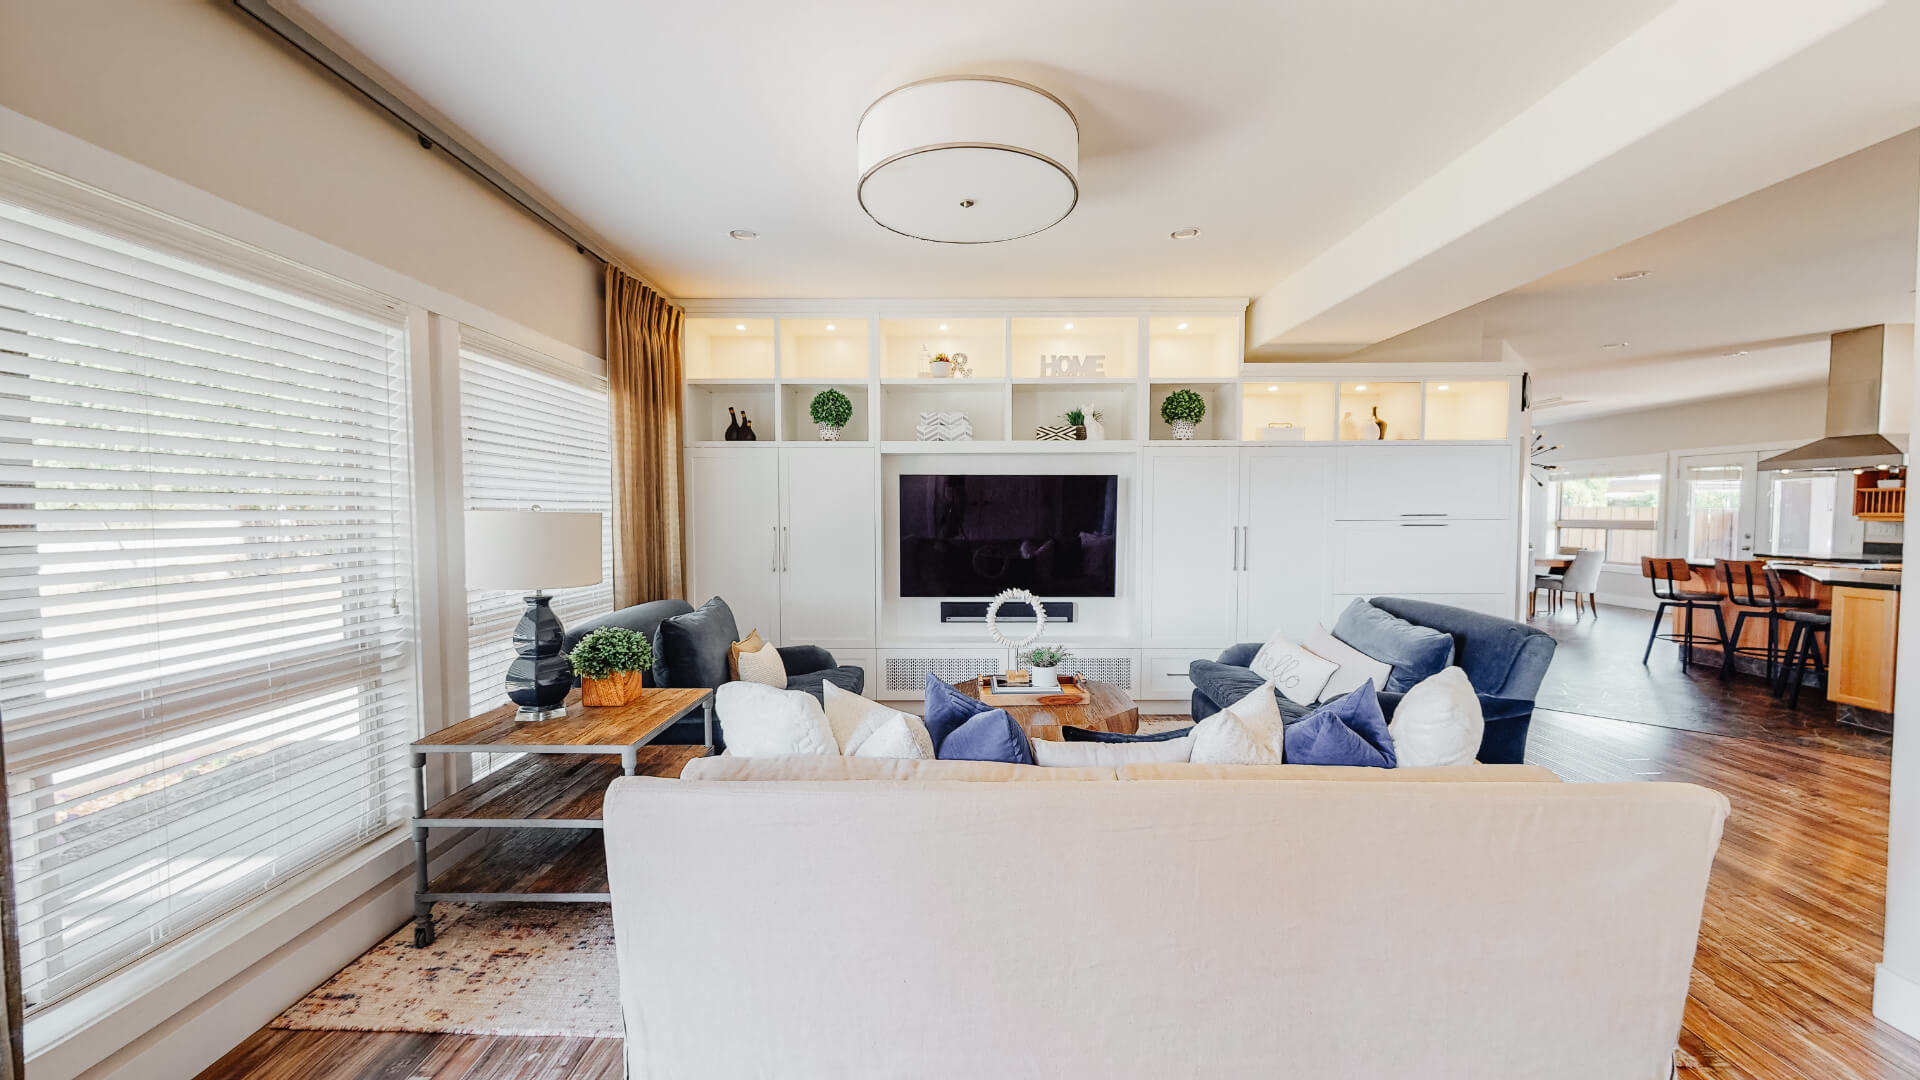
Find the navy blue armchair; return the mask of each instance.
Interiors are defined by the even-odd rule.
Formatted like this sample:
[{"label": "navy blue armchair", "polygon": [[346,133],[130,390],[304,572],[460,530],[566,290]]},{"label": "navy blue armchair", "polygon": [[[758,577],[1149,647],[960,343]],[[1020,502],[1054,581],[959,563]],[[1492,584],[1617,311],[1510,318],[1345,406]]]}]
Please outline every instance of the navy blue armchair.
[{"label": "navy blue armchair", "polygon": [[[1478,694],[1487,727],[1477,759],[1488,764],[1522,764],[1534,702],[1557,643],[1550,635],[1521,623],[1457,607],[1419,600],[1380,597],[1364,602],[1398,619],[1445,633],[1453,639],[1453,665],[1461,667]],[[1193,661],[1188,674],[1195,687],[1190,708],[1195,721],[1206,718],[1261,686],[1266,681],[1247,668],[1260,648],[1259,642],[1229,646],[1216,661]],[[1276,693],[1283,717],[1291,723],[1311,711]],[[1390,719],[1404,694],[1383,691],[1379,696],[1383,710]],[[1347,641],[1367,653],[1365,642]]]}]

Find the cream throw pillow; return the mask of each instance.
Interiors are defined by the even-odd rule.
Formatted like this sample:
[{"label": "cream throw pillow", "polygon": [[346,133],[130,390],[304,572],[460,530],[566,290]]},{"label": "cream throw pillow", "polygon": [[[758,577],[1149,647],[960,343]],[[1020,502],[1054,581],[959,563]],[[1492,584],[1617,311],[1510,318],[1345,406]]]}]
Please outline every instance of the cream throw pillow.
[{"label": "cream throw pillow", "polygon": [[1316,633],[1305,642],[1305,647],[1316,655],[1336,664],[1336,669],[1320,692],[1318,700],[1324,702],[1333,700],[1361,687],[1371,680],[1376,688],[1384,687],[1392,672],[1391,665],[1371,657],[1333,636],[1324,626],[1316,626]]},{"label": "cream throw pillow", "polygon": [[782,689],[787,687],[787,674],[778,651],[760,638],[756,629],[741,641],[730,647],[734,678]]},{"label": "cream throw pillow", "polygon": [[854,757],[934,760],[936,755],[930,735],[921,717],[888,707],[829,683],[824,683],[825,713],[841,754]]},{"label": "cream throw pillow", "polygon": [[745,680],[726,683],[716,691],[716,714],[722,726],[729,753],[743,757],[765,757],[799,755],[839,755],[839,749],[821,703],[804,691],[788,691]]},{"label": "cream throw pillow", "polygon": [[1123,765],[1181,763],[1189,762],[1194,740],[1190,735],[1182,738],[1145,742],[1109,743],[1097,742],[1069,742],[1038,739],[1031,740],[1035,764],[1046,767],[1116,768]]},{"label": "cream throw pillow", "polygon": [[1238,701],[1195,725],[1191,737],[1190,762],[1202,764],[1274,765],[1283,762],[1284,724],[1275,696],[1275,684],[1267,681]]},{"label": "cream throw pillow", "polygon": [[1484,734],[1484,719],[1475,691],[1462,669],[1455,665],[1423,680],[1405,694],[1388,726],[1399,768],[1462,765],[1474,762]]},{"label": "cream throw pillow", "polygon": [[1290,700],[1299,705],[1310,706],[1318,700],[1329,680],[1338,669],[1338,664],[1316,654],[1280,633],[1275,633],[1260,649],[1249,665],[1254,673],[1271,682]]}]

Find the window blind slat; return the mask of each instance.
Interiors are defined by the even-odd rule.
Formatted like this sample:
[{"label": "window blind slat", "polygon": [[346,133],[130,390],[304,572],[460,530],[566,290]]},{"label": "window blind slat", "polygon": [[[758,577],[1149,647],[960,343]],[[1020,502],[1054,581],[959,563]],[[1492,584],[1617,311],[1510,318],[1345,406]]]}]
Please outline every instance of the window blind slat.
[{"label": "window blind slat", "polygon": [[299,270],[236,247],[221,257],[167,251],[0,203],[0,693],[28,1009],[37,1011],[274,888],[291,877],[407,820],[407,744],[418,727],[405,316],[392,301],[315,276],[302,296]]}]

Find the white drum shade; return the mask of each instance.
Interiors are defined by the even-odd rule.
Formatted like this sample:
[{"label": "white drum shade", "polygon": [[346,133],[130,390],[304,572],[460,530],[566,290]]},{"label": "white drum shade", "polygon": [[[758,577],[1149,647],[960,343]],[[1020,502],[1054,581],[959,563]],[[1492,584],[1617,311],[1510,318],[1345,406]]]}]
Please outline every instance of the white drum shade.
[{"label": "white drum shade", "polygon": [[526,510],[471,510],[465,514],[466,584],[469,589],[547,590],[592,585],[602,580],[601,515],[596,512],[557,512]]},{"label": "white drum shade", "polygon": [[880,225],[907,236],[946,243],[990,243],[1040,232],[1065,218],[1077,202],[1078,126],[1071,112],[1055,97],[1027,84],[985,76],[957,76],[909,84],[877,100],[861,119],[858,132],[859,199],[864,210]]}]

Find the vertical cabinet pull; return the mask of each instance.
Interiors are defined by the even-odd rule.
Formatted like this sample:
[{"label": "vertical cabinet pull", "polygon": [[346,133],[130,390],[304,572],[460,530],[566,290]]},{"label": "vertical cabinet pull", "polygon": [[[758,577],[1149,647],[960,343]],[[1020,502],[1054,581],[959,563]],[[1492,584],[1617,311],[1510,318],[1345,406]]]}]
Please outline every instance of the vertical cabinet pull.
[{"label": "vertical cabinet pull", "polygon": [[781,568],[781,531],[779,525],[772,526],[773,535],[771,570],[778,573]]},{"label": "vertical cabinet pull", "polygon": [[790,531],[789,527],[781,526],[780,531],[781,538],[780,549],[780,569],[784,571],[790,568]]}]

